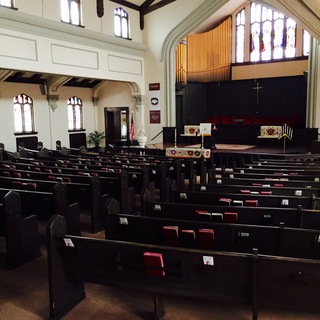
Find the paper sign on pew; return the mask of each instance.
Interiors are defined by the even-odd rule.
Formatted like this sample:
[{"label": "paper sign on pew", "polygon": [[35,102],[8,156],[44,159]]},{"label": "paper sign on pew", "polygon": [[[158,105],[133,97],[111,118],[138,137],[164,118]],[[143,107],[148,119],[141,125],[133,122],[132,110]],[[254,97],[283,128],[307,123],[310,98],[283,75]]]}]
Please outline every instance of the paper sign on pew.
[{"label": "paper sign on pew", "polygon": [[74,245],[71,239],[67,238],[64,238],[64,240],[65,246],[70,247],[74,247]]},{"label": "paper sign on pew", "polygon": [[207,265],[214,266],[214,258],[211,256],[203,256],[203,261],[204,265]]}]

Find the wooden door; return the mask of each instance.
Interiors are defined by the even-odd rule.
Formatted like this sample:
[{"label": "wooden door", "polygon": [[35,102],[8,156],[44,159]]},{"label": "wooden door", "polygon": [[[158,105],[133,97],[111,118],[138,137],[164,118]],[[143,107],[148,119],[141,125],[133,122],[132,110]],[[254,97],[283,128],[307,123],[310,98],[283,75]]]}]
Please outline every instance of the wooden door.
[{"label": "wooden door", "polygon": [[129,107],[120,107],[116,108],[105,108],[104,112],[105,116],[105,120],[106,146],[110,144],[115,145],[128,145],[130,141],[129,126]]}]

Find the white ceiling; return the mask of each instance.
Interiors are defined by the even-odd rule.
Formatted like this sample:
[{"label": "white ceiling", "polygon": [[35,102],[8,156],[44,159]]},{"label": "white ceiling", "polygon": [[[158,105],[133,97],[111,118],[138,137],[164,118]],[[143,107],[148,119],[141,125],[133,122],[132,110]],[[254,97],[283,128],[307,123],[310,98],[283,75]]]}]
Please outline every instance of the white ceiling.
[{"label": "white ceiling", "polygon": [[309,9],[311,11],[320,19],[320,1],[318,0],[301,0]]}]

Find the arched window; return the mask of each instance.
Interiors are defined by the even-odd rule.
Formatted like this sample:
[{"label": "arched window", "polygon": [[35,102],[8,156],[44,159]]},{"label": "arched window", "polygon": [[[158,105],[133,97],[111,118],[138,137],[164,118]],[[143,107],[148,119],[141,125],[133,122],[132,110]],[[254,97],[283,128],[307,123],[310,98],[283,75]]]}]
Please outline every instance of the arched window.
[{"label": "arched window", "polygon": [[115,34],[116,36],[129,39],[130,38],[129,33],[129,17],[127,12],[121,8],[119,7],[120,8],[116,8],[114,12],[114,26]]},{"label": "arched window", "polygon": [[81,4],[80,0],[60,0],[61,4],[61,17],[62,21],[68,23],[76,25],[81,25]]},{"label": "arched window", "polygon": [[34,116],[33,103],[33,99],[25,94],[21,94],[13,98],[14,114],[15,133],[29,133],[34,132]]},{"label": "arched window", "polygon": [[68,99],[68,107],[67,105],[68,111],[68,129],[71,130],[81,130],[83,125],[83,118],[82,101],[81,99],[75,96]]},{"label": "arched window", "polygon": [[14,7],[13,2],[13,0],[0,0],[0,6],[3,6],[12,8]]},{"label": "arched window", "polygon": [[[254,62],[261,61],[267,61],[292,58],[303,55],[308,55],[309,49],[309,42],[308,33],[297,27],[296,22],[290,18],[280,13],[259,4],[253,2],[248,6],[236,13],[236,42],[235,59],[237,63],[248,61]],[[297,41],[301,41],[299,47],[303,48],[302,52],[297,52]],[[247,29],[245,23],[248,20],[249,27]],[[245,56],[249,47],[249,55]],[[296,34],[300,31],[299,38]]]}]

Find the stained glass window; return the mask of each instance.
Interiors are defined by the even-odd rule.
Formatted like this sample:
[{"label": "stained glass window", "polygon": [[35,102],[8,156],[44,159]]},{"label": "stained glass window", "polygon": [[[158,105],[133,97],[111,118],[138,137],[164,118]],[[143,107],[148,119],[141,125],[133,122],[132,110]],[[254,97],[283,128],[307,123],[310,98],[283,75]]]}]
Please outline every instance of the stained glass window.
[{"label": "stained glass window", "polygon": [[237,36],[236,37],[236,62],[244,62],[244,53],[245,33],[245,9],[242,9],[236,16],[236,32]]},{"label": "stained glass window", "polygon": [[14,114],[14,118],[15,132],[18,133],[29,133],[34,131],[34,120],[33,103],[33,99],[25,94],[21,94],[13,98]]},{"label": "stained glass window", "polygon": [[292,19],[288,18],[282,14],[255,3],[251,3],[251,42],[250,61],[268,61],[274,59],[278,59],[295,57],[296,53],[296,24]]},{"label": "stained glass window", "polygon": [[68,129],[71,130],[78,130],[82,129],[82,125],[83,121],[82,120],[83,116],[82,111],[82,100],[75,96],[68,99]]},{"label": "stained glass window", "polygon": [[[297,49],[297,25],[295,21],[284,15],[260,4],[252,2],[247,6],[236,14],[236,56],[235,58],[236,62],[243,62],[246,60],[253,62],[260,61],[266,61],[297,57],[296,47]],[[308,55],[309,49],[310,38],[308,38],[308,34],[303,31],[302,39],[303,43],[299,48],[303,46],[303,55]],[[244,19],[246,15],[245,10],[250,10],[250,28],[247,30]],[[246,46],[249,46],[249,57],[246,59],[245,54],[246,50]],[[247,32],[251,35],[245,33]]]},{"label": "stained glass window", "polygon": [[121,8],[116,8],[114,12],[114,31],[116,36],[129,39],[130,35],[129,34],[129,17],[127,12]]},{"label": "stained glass window", "polygon": [[68,23],[76,25],[81,25],[81,5],[80,0],[60,0],[61,4],[61,17],[62,21]]}]

